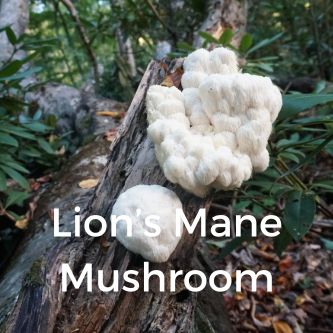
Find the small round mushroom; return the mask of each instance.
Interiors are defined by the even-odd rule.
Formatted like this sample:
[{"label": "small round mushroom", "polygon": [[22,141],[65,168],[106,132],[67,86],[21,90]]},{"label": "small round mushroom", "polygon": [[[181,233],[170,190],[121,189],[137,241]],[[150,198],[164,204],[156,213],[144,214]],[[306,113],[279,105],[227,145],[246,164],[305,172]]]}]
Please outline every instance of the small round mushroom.
[{"label": "small round mushroom", "polygon": [[183,188],[200,197],[205,197],[211,188],[228,190],[240,187],[242,183],[250,178],[253,172],[263,172],[269,165],[269,155],[266,147],[272,128],[272,124],[276,118],[282,106],[282,98],[279,90],[268,77],[239,73],[236,54],[231,50],[224,48],[216,48],[211,52],[201,49],[190,54],[184,61],[184,73],[182,77],[183,92],[174,87],[152,86],[148,90],[146,102],[149,127],[148,134],[154,143],[156,156],[168,180],[174,183],[180,184]]},{"label": "small round mushroom", "polygon": [[[118,197],[113,207],[112,214],[117,216],[124,215],[128,216],[132,221],[133,225],[132,232],[132,236],[127,236],[127,225],[125,221],[118,221],[116,228],[116,238],[129,250],[152,262],[163,262],[167,261],[179,242],[181,237],[176,237],[176,209],[182,209],[182,203],[176,194],[172,191],[164,187],[157,185],[137,185],[127,190]],[[160,219],[152,218],[150,222],[159,227],[160,231],[158,235],[153,237],[147,236],[147,232],[151,234],[157,230],[146,224],[146,219],[149,216],[158,216]],[[182,235],[182,223],[179,227]]]}]

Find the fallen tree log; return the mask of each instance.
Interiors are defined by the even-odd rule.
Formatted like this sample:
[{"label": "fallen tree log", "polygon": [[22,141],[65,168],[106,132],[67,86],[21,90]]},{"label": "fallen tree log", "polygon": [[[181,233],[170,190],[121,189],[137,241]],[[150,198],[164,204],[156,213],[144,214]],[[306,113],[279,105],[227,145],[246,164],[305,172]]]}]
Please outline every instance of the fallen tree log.
[{"label": "fallen tree log", "polygon": [[[132,293],[120,292],[103,293],[93,284],[93,291],[89,293],[84,285],[77,291],[71,284],[66,294],[61,291],[61,280],[60,269],[61,263],[69,263],[76,277],[87,262],[92,264],[95,274],[99,268],[104,271],[104,282],[106,286],[112,279],[113,270],[118,270],[120,278],[125,270],[134,269],[140,272],[138,282],[142,286],[143,259],[126,250],[116,239],[95,239],[86,236],[81,238],[66,238],[55,243],[33,268],[33,279],[26,279],[13,309],[3,325],[3,331],[10,333],[78,332],[82,333],[103,332],[139,332],[231,332],[230,327],[226,323],[225,315],[220,323],[215,323],[215,328],[201,319],[200,325],[195,323],[196,308],[200,295],[190,292],[180,283],[175,292],[159,292],[153,280],[150,284],[151,288],[149,292],[139,291]],[[112,145],[108,163],[97,187],[85,208],[84,216],[98,214],[108,219],[111,213],[113,204],[121,192],[138,184],[159,184],[174,190],[182,201],[184,211],[189,221],[193,219],[201,207],[209,207],[212,198],[200,199],[167,181],[156,160],[153,146],[147,135],[147,124],[145,108],[145,96],[149,85],[161,83],[162,79],[160,64],[153,61],[149,65],[116,138]],[[167,281],[170,269],[181,269],[185,271],[191,268],[199,235],[199,227],[193,235],[184,232],[182,240],[168,262],[163,264],[151,264],[150,269],[158,269],[164,272]],[[214,299],[214,306],[223,304],[223,296],[211,290],[204,298],[206,303],[210,299]]]}]

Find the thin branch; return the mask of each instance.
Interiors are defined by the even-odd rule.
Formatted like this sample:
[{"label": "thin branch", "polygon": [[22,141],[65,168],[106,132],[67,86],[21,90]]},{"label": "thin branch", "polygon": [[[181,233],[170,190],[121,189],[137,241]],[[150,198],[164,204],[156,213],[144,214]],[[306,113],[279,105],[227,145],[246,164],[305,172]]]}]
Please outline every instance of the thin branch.
[{"label": "thin branch", "polygon": [[63,56],[64,61],[67,68],[72,85],[75,85],[75,80],[72,73],[71,67],[65,52],[64,50],[63,43],[61,40],[59,31],[58,16],[59,12],[58,10],[59,8],[57,3],[53,0],[53,5],[55,10],[54,13],[54,18],[56,29],[55,29],[58,40],[59,38],[60,44],[60,49]]},{"label": "thin branch", "polygon": [[[54,7],[57,11],[63,27],[67,39],[68,45],[73,45],[74,43],[74,42],[69,31],[66,21],[61,11],[58,7],[58,5],[54,0]],[[84,76],[84,71],[81,65],[81,62],[77,56],[76,52],[74,52],[73,56],[75,63],[82,78],[83,80]]]},{"label": "thin branch", "polygon": [[98,84],[99,80],[98,66],[97,62],[96,57],[91,47],[91,44],[88,36],[83,26],[77,11],[71,0],[60,0],[61,3],[66,7],[70,14],[75,24],[79,34],[82,42],[86,50],[87,54],[87,55],[93,67],[94,76],[96,84]]},{"label": "thin branch", "polygon": [[145,0],[146,3],[156,17],[157,19],[161,24],[170,34],[175,42],[177,42],[177,36],[175,32],[170,28],[162,18],[154,5],[151,1],[152,0]]}]

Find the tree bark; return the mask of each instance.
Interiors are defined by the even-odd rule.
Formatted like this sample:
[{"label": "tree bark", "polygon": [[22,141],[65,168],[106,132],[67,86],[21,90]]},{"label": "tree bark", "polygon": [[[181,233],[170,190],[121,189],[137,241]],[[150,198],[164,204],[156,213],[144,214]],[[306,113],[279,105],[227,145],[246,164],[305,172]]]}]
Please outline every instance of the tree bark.
[{"label": "tree bark", "polygon": [[[203,23],[199,30],[210,34],[214,37],[218,39],[226,28],[231,28],[235,33],[232,43],[235,47],[238,45],[244,32],[246,28],[247,8],[247,0],[210,0],[208,3],[208,15],[206,19]],[[201,47],[204,41],[202,37],[198,34],[196,34],[194,42],[194,46],[197,48]]]},{"label": "tree bark", "polygon": [[[143,283],[143,259],[126,250],[116,239],[109,238],[101,240],[84,237],[78,238],[64,239],[55,243],[33,268],[33,279],[26,279],[14,306],[3,326],[3,331],[8,333],[81,332],[111,332],[115,333],[136,332],[192,332],[195,326],[195,316],[198,299],[197,295],[186,290],[181,282],[174,293],[157,291],[157,281],[151,280],[149,292],[143,292],[142,287],[138,292],[128,293],[123,291],[108,293],[101,292],[94,283],[92,293],[86,292],[86,285],[77,290],[70,286],[67,293],[61,292],[61,277],[59,272],[61,263],[69,263],[76,277],[87,262],[92,263],[95,279],[99,268],[103,270],[105,285],[112,280],[113,270],[118,270],[120,278],[120,289],[123,284],[122,274],[125,270],[134,269],[140,272],[138,279],[141,287]],[[182,201],[184,211],[189,221],[193,220],[200,207],[208,208],[211,202],[210,198],[200,199],[186,192],[178,186],[169,183],[165,178],[156,160],[153,145],[147,136],[147,124],[145,108],[145,96],[149,85],[161,83],[160,65],[156,62],[151,62],[143,78],[122,126],[112,146],[112,151],[106,168],[97,187],[85,208],[84,216],[95,214],[103,216],[108,220],[114,203],[121,192],[138,184],[159,184],[174,190]],[[150,270],[159,269],[164,273],[168,282],[168,272],[172,269],[188,271],[191,267],[199,234],[199,229],[192,236],[184,232],[181,242],[169,261],[163,264],[150,264]],[[218,304],[223,301],[222,295],[211,292],[221,300]],[[219,328],[216,332],[222,332]]]}]

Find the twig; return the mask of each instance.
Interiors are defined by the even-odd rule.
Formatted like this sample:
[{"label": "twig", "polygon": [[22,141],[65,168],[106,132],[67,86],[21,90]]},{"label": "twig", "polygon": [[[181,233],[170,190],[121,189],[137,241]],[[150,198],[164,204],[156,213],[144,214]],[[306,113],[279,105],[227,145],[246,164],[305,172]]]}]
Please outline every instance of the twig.
[{"label": "twig", "polygon": [[16,222],[15,216],[14,218],[10,213],[9,214],[3,206],[1,202],[0,205],[0,216],[5,216],[10,220],[14,222]]},{"label": "twig", "polygon": [[333,333],[333,330],[328,328],[324,328],[312,327],[308,327],[306,330],[310,332],[321,333]]},{"label": "twig", "polygon": [[170,34],[176,43],[177,41],[177,36],[175,32],[170,28],[162,18],[158,12],[156,8],[152,2],[150,1],[152,0],[145,0],[146,3],[156,17],[157,19],[162,25]]},{"label": "twig", "polygon": [[[289,183],[293,186],[293,185],[297,185],[300,190],[309,191],[309,190],[305,184],[298,178],[294,172],[291,172],[290,174],[285,177]],[[328,209],[320,202],[320,198],[315,198],[318,208],[325,216],[329,217],[333,217],[333,213]],[[286,163],[280,158],[278,158],[277,161],[277,165],[276,169],[283,175],[283,171],[285,172],[289,171],[289,169]],[[279,168],[280,166],[283,170],[281,171]]]},{"label": "twig", "polygon": [[99,82],[98,64],[97,63],[96,57],[91,47],[91,44],[88,36],[83,26],[77,11],[71,0],[60,0],[61,3],[66,7],[70,14],[70,15],[75,23],[76,27],[78,31],[82,42],[86,50],[89,59],[93,67],[94,76],[96,84],[100,83]]},{"label": "twig", "polygon": [[[58,22],[59,8],[57,3],[55,3],[55,0],[53,0],[53,5],[55,10],[54,13],[54,19],[56,27],[56,35],[60,42],[60,49],[64,59],[64,61],[68,71],[70,79],[73,85],[75,85],[75,80],[72,73],[71,67],[65,52],[63,47],[63,43],[61,40],[59,32],[59,26]],[[66,29],[64,26],[65,31],[66,33]]]},{"label": "twig", "polygon": [[314,221],[314,225],[317,226],[322,227],[333,228],[333,220],[316,220],[318,221]]},{"label": "twig", "polygon": [[[61,11],[58,7],[58,3],[55,2],[55,0],[54,1],[54,7],[56,11],[57,11],[63,27],[67,39],[68,45],[73,45],[74,43],[74,42],[71,36],[65,19]],[[84,77],[84,72],[79,59],[77,56],[78,55],[74,52],[73,56],[75,61],[75,63],[82,78]]]}]

